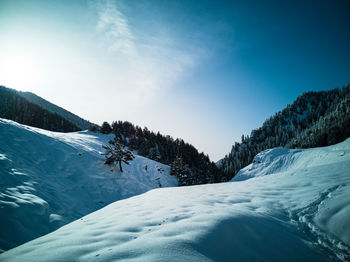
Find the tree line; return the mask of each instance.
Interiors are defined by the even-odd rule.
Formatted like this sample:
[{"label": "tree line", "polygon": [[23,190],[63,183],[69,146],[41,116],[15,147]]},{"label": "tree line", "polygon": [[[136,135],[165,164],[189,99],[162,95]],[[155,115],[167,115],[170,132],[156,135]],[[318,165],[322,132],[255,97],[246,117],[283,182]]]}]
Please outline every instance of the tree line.
[{"label": "tree line", "polygon": [[301,148],[309,148],[313,147],[326,146],[341,142],[350,136],[350,84],[340,89],[334,89],[329,91],[311,92],[304,93],[300,96],[290,105],[266,120],[260,128],[253,130],[249,136],[243,136],[240,143],[236,142],[232,147],[231,152],[224,157],[218,165],[223,174],[221,181],[228,181],[242,168],[250,164],[256,154],[266,149],[276,147]]},{"label": "tree line", "polygon": [[151,159],[171,166],[171,174],[177,177],[180,185],[193,185],[219,182],[222,175],[215,163],[211,162],[208,156],[203,153],[199,153],[197,149],[192,145],[183,141],[182,139],[174,139],[170,136],[164,136],[158,132],[156,133],[149,131],[147,127],[143,128],[136,126],[129,122],[125,121],[114,121],[111,125],[107,122],[104,122],[100,129],[97,125],[90,128],[91,131],[98,131],[105,134],[113,133],[121,142],[131,150],[136,150],[138,154]]},{"label": "tree line", "polygon": [[74,124],[55,113],[52,113],[35,104],[30,102],[26,99],[19,95],[16,90],[10,89],[0,85],[0,117],[12,120],[17,122],[23,124],[44,129],[52,131],[64,132],[68,132],[79,131],[80,129]]}]

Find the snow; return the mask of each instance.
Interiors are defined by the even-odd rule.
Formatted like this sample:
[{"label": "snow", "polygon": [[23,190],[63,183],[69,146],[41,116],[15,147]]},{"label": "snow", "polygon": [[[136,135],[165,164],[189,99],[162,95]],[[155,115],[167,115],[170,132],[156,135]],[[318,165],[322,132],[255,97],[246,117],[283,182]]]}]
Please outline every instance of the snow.
[{"label": "snow", "polygon": [[64,225],[115,201],[137,195],[159,187],[159,181],[162,187],[177,186],[177,180],[170,175],[170,167],[137,155],[129,166],[123,164],[124,173],[120,173],[117,167],[111,168],[103,164],[104,160],[102,144],[106,144],[114,137],[85,131],[73,133],[58,133],[22,125],[9,120],[0,119],[0,251],[9,249],[53,231]]},{"label": "snow", "polygon": [[344,156],[349,149],[347,143],[342,143],[331,147],[317,148],[305,150],[298,149],[276,148],[266,150],[261,152],[254,157],[253,163],[242,169],[241,169],[231,181],[240,181],[255,177],[278,173],[288,171],[292,172],[294,170],[306,169],[312,167],[329,164],[336,163],[339,161],[339,157]]},{"label": "snow", "polygon": [[143,194],[115,202],[99,210],[62,227],[56,231],[1,254],[0,261],[176,261],[349,261],[350,257],[349,229],[350,225],[349,213],[350,205],[350,138],[342,143],[329,147],[304,150],[293,150],[278,148],[264,151],[255,158],[255,163],[242,170],[232,182],[199,186],[164,188],[155,189]]}]

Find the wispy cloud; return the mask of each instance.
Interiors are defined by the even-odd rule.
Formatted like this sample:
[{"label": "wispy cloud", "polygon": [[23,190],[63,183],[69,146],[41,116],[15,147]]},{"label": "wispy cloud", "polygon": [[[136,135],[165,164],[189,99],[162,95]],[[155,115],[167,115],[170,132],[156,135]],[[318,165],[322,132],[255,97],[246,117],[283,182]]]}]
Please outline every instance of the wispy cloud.
[{"label": "wispy cloud", "polygon": [[134,42],[135,38],[131,32],[129,28],[128,22],[124,15],[118,10],[116,3],[109,1],[105,1],[104,3],[100,3],[96,6],[98,14],[97,31],[100,33],[104,34],[107,39],[109,46],[110,50],[128,55],[135,55],[136,50]]},{"label": "wispy cloud", "polygon": [[94,5],[97,14],[96,31],[103,39],[104,45],[108,49],[110,56],[115,58],[114,65],[118,65],[118,76],[116,80],[119,86],[128,87],[123,90],[123,95],[127,96],[139,105],[151,102],[155,96],[169,88],[186,72],[193,68],[197,63],[198,57],[196,53],[188,50],[175,39],[168,35],[170,34],[155,35],[136,27],[137,25],[130,26],[127,15],[123,13],[117,2],[112,0],[107,0]]}]

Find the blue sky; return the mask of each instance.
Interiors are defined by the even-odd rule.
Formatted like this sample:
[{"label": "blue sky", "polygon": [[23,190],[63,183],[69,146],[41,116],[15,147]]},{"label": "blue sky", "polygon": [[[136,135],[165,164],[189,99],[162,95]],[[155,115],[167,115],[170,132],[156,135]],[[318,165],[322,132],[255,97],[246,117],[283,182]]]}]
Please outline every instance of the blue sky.
[{"label": "blue sky", "polygon": [[67,1],[0,0],[0,84],[20,90],[33,92],[93,122],[127,120],[155,131],[182,138],[206,153],[215,161],[227,154],[235,141],[239,141],[242,134],[248,135],[252,129],[260,126],[266,118],[283,108],[303,92],[332,89],[350,83],[350,22],[348,16],[350,9],[350,1],[138,1],[134,0],[78,1]]}]

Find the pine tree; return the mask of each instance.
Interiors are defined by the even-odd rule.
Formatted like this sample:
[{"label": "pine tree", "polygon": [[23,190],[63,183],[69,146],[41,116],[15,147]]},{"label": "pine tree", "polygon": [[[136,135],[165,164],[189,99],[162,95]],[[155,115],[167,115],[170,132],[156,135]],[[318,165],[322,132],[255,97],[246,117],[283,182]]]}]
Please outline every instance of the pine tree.
[{"label": "pine tree", "polygon": [[159,162],[161,159],[161,154],[160,154],[158,145],[156,143],[155,147],[150,148],[149,153],[148,155],[150,159],[154,160]]},{"label": "pine tree", "polygon": [[235,143],[230,152],[219,164],[220,171],[225,173],[224,177],[230,179],[242,168],[252,162],[254,156],[262,150],[279,146],[294,148],[298,147],[305,148],[331,145],[342,141],[350,136],[350,84],[340,89],[336,89],[328,91],[314,92],[308,92],[301,95],[290,105],[265,121],[261,127],[252,131],[250,136],[246,137],[242,136],[242,143]]},{"label": "pine tree", "polygon": [[105,121],[102,125],[100,131],[102,134],[110,134],[112,131],[112,129],[109,123]]},{"label": "pine tree", "polygon": [[183,157],[177,156],[170,166],[171,167],[171,171],[170,174],[174,176],[178,179],[179,185],[179,186],[184,185],[192,184],[190,180],[189,182],[190,176],[190,171],[187,164],[186,166],[184,162],[182,158]]},{"label": "pine tree", "polygon": [[[177,156],[181,156],[184,163],[186,163],[186,172],[187,178],[182,181],[188,185],[208,183],[209,182],[219,181],[218,179],[220,171],[214,163],[210,161],[209,157],[204,157],[199,153],[195,147],[185,142],[181,139],[174,139],[170,136],[162,136],[159,132],[155,133],[147,129],[147,127],[143,128],[143,129],[137,126],[133,126],[130,122],[116,121],[112,123],[113,132],[116,137],[120,138],[121,142],[131,150],[137,150],[139,155],[149,158],[167,165],[169,165],[175,160]],[[211,170],[211,174],[209,174],[209,169]]]},{"label": "pine tree", "polygon": [[100,129],[98,125],[92,124],[88,129],[89,131],[97,133],[95,132],[99,132]]},{"label": "pine tree", "polygon": [[103,154],[106,157],[105,164],[110,165],[114,164],[116,161],[119,165],[120,172],[123,172],[122,167],[122,162],[128,165],[129,165],[129,161],[131,161],[135,158],[131,151],[124,149],[124,147],[121,142],[118,138],[115,138],[114,141],[109,141],[109,145],[105,145],[101,146],[107,151]]}]

